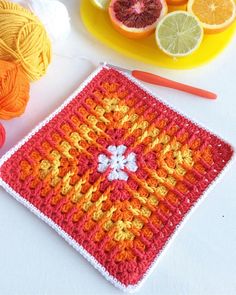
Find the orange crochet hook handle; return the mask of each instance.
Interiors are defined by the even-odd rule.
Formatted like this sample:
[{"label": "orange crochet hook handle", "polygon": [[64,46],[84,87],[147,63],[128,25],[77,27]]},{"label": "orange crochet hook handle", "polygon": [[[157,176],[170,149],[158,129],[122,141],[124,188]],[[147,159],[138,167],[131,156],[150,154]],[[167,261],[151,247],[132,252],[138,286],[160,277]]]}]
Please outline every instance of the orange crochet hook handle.
[{"label": "orange crochet hook handle", "polygon": [[215,99],[217,98],[217,94],[198,88],[194,87],[167,79],[163,77],[150,73],[137,70],[132,70],[132,75],[136,78],[140,80],[148,83],[157,85],[174,89],[189,93],[193,95],[194,95],[209,99]]}]

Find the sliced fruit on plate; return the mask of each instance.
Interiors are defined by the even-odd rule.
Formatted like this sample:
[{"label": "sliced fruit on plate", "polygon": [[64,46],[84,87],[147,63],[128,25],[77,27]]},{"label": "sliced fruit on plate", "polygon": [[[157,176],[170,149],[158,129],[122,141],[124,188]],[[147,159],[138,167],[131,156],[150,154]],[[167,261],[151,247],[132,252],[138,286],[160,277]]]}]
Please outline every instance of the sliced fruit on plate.
[{"label": "sliced fruit on plate", "polygon": [[159,47],[163,52],[171,56],[176,57],[186,56],[192,53],[197,50],[201,43],[203,38],[203,29],[199,20],[193,15],[185,11],[175,11],[167,15],[161,20],[157,26],[156,33],[156,40]]},{"label": "sliced fruit on plate", "polygon": [[217,33],[225,30],[228,26],[232,24],[236,17],[236,4],[235,0],[189,0],[188,5],[188,11],[192,13],[198,17],[201,22],[204,29],[206,33]]},{"label": "sliced fruit on plate", "polygon": [[108,7],[110,0],[91,0],[92,3],[97,7],[103,10],[106,10]]},{"label": "sliced fruit on plate", "polygon": [[178,6],[179,5],[183,5],[187,3],[189,1],[187,0],[168,0],[166,1],[168,5]]},{"label": "sliced fruit on plate", "polygon": [[158,22],[161,18],[167,14],[168,8],[165,0],[111,0],[109,7],[109,13],[111,21],[115,29],[127,37],[136,39],[145,37],[151,34],[155,29]]}]

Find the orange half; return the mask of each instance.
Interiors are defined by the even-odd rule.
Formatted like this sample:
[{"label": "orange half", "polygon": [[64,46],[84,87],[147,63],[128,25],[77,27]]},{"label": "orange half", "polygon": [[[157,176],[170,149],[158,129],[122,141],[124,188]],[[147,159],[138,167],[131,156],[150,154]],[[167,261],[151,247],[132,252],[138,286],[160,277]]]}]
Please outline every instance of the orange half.
[{"label": "orange half", "polygon": [[166,0],[166,1],[168,5],[177,6],[186,4],[188,1],[189,0]]},{"label": "orange half", "polygon": [[206,33],[216,33],[224,31],[228,27],[232,24],[236,17],[236,4],[235,0],[189,0],[187,8],[189,12],[194,14],[200,21]]}]

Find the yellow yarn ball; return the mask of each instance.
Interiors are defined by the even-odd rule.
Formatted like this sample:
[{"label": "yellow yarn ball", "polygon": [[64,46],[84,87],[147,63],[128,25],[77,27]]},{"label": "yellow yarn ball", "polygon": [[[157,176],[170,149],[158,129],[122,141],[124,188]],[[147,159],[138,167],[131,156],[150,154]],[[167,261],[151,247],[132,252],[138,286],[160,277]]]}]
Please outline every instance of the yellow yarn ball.
[{"label": "yellow yarn ball", "polygon": [[0,59],[7,61],[13,61],[20,64],[23,70],[30,80],[37,80],[44,75],[51,60],[51,43],[43,25],[35,15],[28,10],[17,4],[4,0],[0,0]]}]

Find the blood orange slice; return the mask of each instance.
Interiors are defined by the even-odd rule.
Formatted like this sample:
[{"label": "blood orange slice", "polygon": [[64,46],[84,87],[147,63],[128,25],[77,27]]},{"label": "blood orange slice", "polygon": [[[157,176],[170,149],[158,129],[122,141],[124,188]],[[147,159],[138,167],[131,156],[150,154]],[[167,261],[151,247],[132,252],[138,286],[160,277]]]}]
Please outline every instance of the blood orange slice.
[{"label": "blood orange slice", "polygon": [[109,7],[109,12],[110,18],[115,29],[127,37],[136,39],[145,37],[152,33],[155,29],[158,22],[161,18],[167,14],[168,8],[165,0],[111,0]]}]

